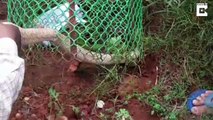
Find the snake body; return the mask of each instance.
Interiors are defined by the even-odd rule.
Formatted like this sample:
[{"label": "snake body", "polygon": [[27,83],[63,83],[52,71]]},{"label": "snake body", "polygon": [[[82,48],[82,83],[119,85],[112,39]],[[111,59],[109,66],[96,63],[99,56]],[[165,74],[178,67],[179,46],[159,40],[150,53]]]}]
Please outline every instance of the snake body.
[{"label": "snake body", "polygon": [[68,37],[64,36],[66,35],[61,34],[54,30],[49,28],[23,28],[13,23],[9,22],[3,22],[3,24],[8,24],[13,25],[19,28],[21,35],[22,45],[29,45],[39,43],[48,39],[49,40],[50,40],[54,43],[62,48],[64,52],[69,53],[71,54],[71,50],[70,48],[71,42]]}]

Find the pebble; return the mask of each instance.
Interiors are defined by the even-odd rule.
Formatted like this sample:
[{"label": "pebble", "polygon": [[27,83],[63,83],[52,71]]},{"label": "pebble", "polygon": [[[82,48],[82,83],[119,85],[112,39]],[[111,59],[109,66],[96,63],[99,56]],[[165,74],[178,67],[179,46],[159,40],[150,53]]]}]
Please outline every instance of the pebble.
[{"label": "pebble", "polygon": [[105,104],[102,100],[98,100],[97,103],[97,108],[103,108]]},{"label": "pebble", "polygon": [[31,114],[31,117],[36,118],[37,116],[35,114]]},{"label": "pebble", "polygon": [[29,101],[30,98],[29,97],[25,97],[24,100],[25,102]]},{"label": "pebble", "polygon": [[16,113],[15,117],[17,118],[15,119],[21,119],[22,117],[22,116],[20,113]]}]

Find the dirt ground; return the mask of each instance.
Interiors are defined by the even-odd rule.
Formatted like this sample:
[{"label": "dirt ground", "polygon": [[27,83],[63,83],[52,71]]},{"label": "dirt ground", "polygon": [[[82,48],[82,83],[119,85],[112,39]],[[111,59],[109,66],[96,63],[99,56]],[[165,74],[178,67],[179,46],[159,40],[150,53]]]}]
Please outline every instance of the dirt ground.
[{"label": "dirt ground", "polygon": [[[128,74],[123,77],[122,83],[118,85],[105,96],[99,98],[94,94],[90,94],[95,87],[96,80],[96,76],[101,70],[94,65],[86,64],[81,65],[80,70],[74,73],[67,71],[70,63],[65,61],[58,55],[52,53],[48,51],[43,51],[42,55],[42,59],[39,61],[33,61],[33,56],[29,57],[26,61],[26,72],[22,90],[18,99],[14,104],[10,118],[10,120],[55,120],[55,116],[60,115],[66,116],[68,120],[78,120],[82,119],[87,120],[99,120],[104,118],[100,116],[102,115],[109,116],[108,119],[115,119],[114,113],[120,109],[124,108],[128,110],[134,120],[159,120],[160,118],[155,115],[151,115],[151,108],[147,105],[135,99],[131,99],[127,105],[125,98],[129,94],[136,92],[144,92],[148,90],[157,83],[157,79],[158,73],[157,69],[158,64],[158,60],[156,55],[149,55],[146,57],[144,62],[139,65],[140,69],[135,71],[136,70],[129,69]],[[51,87],[55,89],[59,94],[57,102],[51,102],[51,98],[48,91]],[[5,20],[7,15],[6,8],[6,4],[0,2],[0,20]],[[102,109],[96,107],[96,103],[99,99],[104,101],[106,103]],[[67,119],[61,117],[57,120],[65,120]]]},{"label": "dirt ground", "polygon": [[[133,118],[135,120],[160,120],[156,115],[151,115],[151,108],[135,99],[130,100],[127,105],[125,103],[125,96],[134,92],[143,92],[151,88],[156,82],[157,73],[156,69],[157,63],[158,65],[156,56],[152,55],[146,57],[145,62],[141,66],[141,73],[139,76],[139,72],[134,74],[129,74],[123,78],[122,83],[109,92],[111,94],[99,98],[94,94],[90,95],[91,91],[95,88],[95,77],[100,70],[95,65],[85,64],[81,65],[80,70],[75,73],[68,72],[69,62],[66,62],[57,55],[51,53],[47,51],[43,51],[43,57],[46,59],[41,62],[32,64],[27,62],[26,65],[26,73],[24,82],[22,90],[19,98],[15,104],[11,116],[10,120],[44,120],[48,119],[48,117],[56,115],[61,111],[62,115],[66,116],[70,120],[78,120],[83,118],[86,120],[100,120],[101,113],[105,114],[106,116],[110,116],[109,120],[114,118],[113,114],[121,108],[127,109]],[[51,86],[59,93],[59,103],[61,108],[55,110],[56,107],[50,106],[51,98],[48,91]],[[101,99],[105,102],[104,108],[100,109],[96,108],[96,103],[97,99]],[[81,112],[77,113],[73,108],[74,105]],[[131,69],[129,72],[130,73],[134,72]],[[117,98],[115,103],[115,98]],[[54,120],[53,118],[50,120]]]}]

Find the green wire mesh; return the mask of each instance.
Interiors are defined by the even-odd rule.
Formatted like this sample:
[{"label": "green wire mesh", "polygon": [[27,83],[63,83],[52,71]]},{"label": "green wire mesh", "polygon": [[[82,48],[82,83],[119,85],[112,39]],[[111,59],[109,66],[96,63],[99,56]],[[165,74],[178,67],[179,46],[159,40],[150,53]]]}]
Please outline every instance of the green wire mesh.
[{"label": "green wire mesh", "polygon": [[[119,61],[124,59],[128,59],[130,61],[134,61],[139,58],[140,59],[143,55],[143,46],[142,39],[143,35],[142,26],[142,0],[8,0],[8,20],[24,28],[50,27],[67,36],[68,39],[72,41],[70,47],[77,46],[83,48],[89,52],[94,52],[98,54],[107,54],[116,56],[116,60]],[[131,59],[132,54],[137,55],[137,58]],[[104,61],[104,58],[100,56],[100,59]],[[58,13],[54,13],[54,11],[58,10]],[[52,13],[51,13],[47,11],[52,10]],[[45,14],[47,16],[42,18]]]}]

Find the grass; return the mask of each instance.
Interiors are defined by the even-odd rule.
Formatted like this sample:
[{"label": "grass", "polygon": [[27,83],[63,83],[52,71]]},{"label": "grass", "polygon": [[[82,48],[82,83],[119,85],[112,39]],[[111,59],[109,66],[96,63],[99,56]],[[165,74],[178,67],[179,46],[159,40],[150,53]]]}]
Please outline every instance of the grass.
[{"label": "grass", "polygon": [[[186,101],[189,94],[195,90],[200,88],[209,89],[213,89],[211,82],[213,79],[213,37],[211,37],[213,32],[213,16],[210,12],[208,17],[195,17],[196,1],[192,0],[178,0],[170,1],[172,0],[160,1],[162,0],[154,1],[150,0],[145,2],[144,13],[144,22],[145,30],[148,30],[149,24],[150,23],[146,21],[153,21],[158,15],[158,19],[162,18],[160,29],[161,32],[154,34],[148,31],[145,35],[144,42],[144,49],[146,54],[158,53],[160,56],[160,74],[159,83],[154,88],[147,92],[143,94],[139,93],[133,94],[130,98],[134,97],[138,99],[142,102],[144,102],[153,107],[152,114],[156,113],[164,119],[172,120],[187,119],[197,117],[190,114],[186,108]],[[119,76],[115,70],[109,70],[112,72],[108,73],[114,78]],[[206,120],[211,120],[211,117],[204,115],[200,118]],[[149,12],[150,8],[155,8],[161,6],[158,10],[153,12]],[[109,82],[108,86],[114,84]],[[209,2],[209,5],[213,4],[213,2]],[[107,89],[102,86],[103,90]]]},{"label": "grass", "polygon": [[[144,94],[135,94],[131,97],[135,97],[144,102],[145,102],[153,107],[153,112],[151,113],[156,113],[166,119],[174,120],[181,119],[186,119],[192,117],[186,109],[186,101],[189,94],[194,90],[201,88],[212,89],[212,86],[210,86],[210,81],[212,80],[213,72],[212,56],[213,51],[212,46],[213,48],[213,38],[210,37],[213,31],[211,18],[199,18],[195,17],[193,13],[195,13],[194,9],[196,2],[191,1],[173,2],[150,1],[144,11],[146,12],[148,8],[152,6],[163,5],[165,10],[156,11],[156,13],[163,17],[165,19],[162,23],[162,33],[154,36],[147,34],[144,39],[145,47],[145,52],[148,54],[153,53],[157,53],[161,54],[160,68],[161,70],[160,83],[151,90]],[[206,120],[211,119],[210,117],[205,115],[201,118]],[[145,19],[152,16],[148,13]],[[172,65],[172,68],[167,67],[168,65]]]},{"label": "grass", "polygon": [[48,106],[50,109],[50,114],[52,114],[52,111],[55,110],[56,110],[57,114],[57,117],[62,115],[63,113],[63,107],[59,101],[59,94],[55,89],[51,88],[48,90],[50,97],[50,101],[48,105]]},{"label": "grass", "polygon": [[103,67],[105,71],[101,73],[98,75],[97,76],[97,80],[96,78],[97,83],[95,84],[97,84],[95,89],[91,92],[91,94],[95,93],[99,96],[103,96],[108,94],[106,93],[110,93],[109,91],[113,89],[116,85],[120,83],[121,79],[121,74],[120,76],[118,69],[120,68],[116,65],[111,68]]},{"label": "grass", "polygon": [[72,106],[72,109],[76,117],[79,118],[82,116],[82,113],[79,107]]},{"label": "grass", "polygon": [[[212,13],[209,12],[209,17],[205,17],[203,18],[195,16],[196,1],[190,0],[177,0],[171,1],[167,0],[163,2],[161,1],[150,1],[146,3],[148,7],[145,7],[144,9],[145,20],[154,18],[155,15],[160,15],[163,19],[160,31],[163,31],[159,34],[151,35],[147,33],[144,40],[145,46],[145,50],[146,54],[155,53],[159,53],[161,57],[160,64],[160,68],[161,72],[160,77],[160,83],[151,90],[144,94],[140,94],[132,95],[152,106],[154,111],[165,119],[175,120],[180,119],[186,119],[192,117],[186,109],[186,101],[189,94],[193,91],[200,88],[212,89],[211,82],[213,78],[213,37],[211,37],[213,32],[213,28]],[[159,6],[163,6],[161,10],[155,12],[155,14],[147,12],[150,7],[155,7]],[[210,118],[203,115],[203,119],[207,120]],[[208,3],[212,5],[213,1]]]}]

